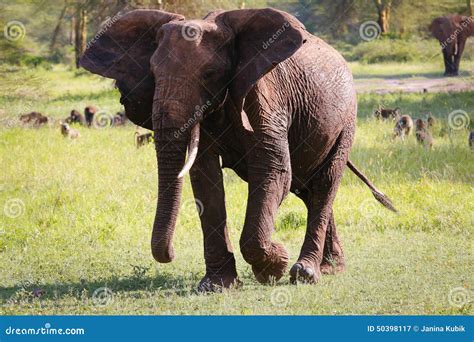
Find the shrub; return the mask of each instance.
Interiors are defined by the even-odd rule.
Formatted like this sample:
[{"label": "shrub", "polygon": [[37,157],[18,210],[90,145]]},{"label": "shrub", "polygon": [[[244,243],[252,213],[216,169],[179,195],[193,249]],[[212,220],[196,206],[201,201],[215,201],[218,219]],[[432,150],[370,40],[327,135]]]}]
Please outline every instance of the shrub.
[{"label": "shrub", "polygon": [[366,63],[395,62],[406,62],[425,61],[440,53],[440,48],[438,43],[434,40],[407,40],[382,38],[373,41],[361,43],[354,47],[351,53],[346,58]]}]

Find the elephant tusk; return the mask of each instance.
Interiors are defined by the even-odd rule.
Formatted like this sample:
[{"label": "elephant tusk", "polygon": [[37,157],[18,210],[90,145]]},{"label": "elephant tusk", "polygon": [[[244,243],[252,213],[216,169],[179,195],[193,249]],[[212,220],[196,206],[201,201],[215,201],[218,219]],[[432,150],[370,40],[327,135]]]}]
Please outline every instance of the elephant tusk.
[{"label": "elephant tusk", "polygon": [[200,136],[200,126],[198,122],[193,128],[191,132],[191,136],[190,141],[188,147],[188,157],[181,171],[178,176],[178,178],[182,178],[191,168],[192,167],[197,155]]}]

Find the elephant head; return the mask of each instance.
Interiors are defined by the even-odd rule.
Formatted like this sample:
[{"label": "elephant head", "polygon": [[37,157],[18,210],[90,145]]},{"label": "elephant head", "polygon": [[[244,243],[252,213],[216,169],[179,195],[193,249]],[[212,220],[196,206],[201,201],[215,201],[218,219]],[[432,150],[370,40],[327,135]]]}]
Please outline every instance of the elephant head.
[{"label": "elephant head", "polygon": [[211,13],[202,20],[184,21],[183,16],[157,11],[134,11],[120,18],[108,28],[86,52],[80,64],[92,72],[116,79],[129,118],[136,123],[146,126],[151,121],[155,136],[159,178],[158,201],[152,236],[152,254],[158,262],[170,262],[173,258],[172,239],[179,209],[183,176],[192,166],[197,155],[200,132],[200,122],[224,107],[232,111],[235,123],[243,129],[252,129],[242,109],[245,97],[258,80],[280,63],[295,53],[303,43],[303,25],[289,14],[272,9],[240,10]]}]

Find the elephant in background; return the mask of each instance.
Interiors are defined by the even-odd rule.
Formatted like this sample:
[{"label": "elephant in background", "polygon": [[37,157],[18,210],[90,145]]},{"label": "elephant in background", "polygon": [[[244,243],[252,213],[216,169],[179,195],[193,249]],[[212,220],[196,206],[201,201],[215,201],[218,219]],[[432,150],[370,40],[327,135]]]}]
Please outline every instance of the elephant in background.
[{"label": "elephant in background", "polygon": [[445,76],[457,76],[459,73],[460,60],[464,50],[467,39],[474,34],[474,18],[472,17],[457,15],[451,15],[435,18],[432,22],[429,28],[434,37],[440,42],[442,49],[445,67]]},{"label": "elephant in background", "polygon": [[128,118],[136,124],[154,131],[158,168],[158,201],[151,242],[152,255],[158,262],[167,263],[174,259],[172,240],[178,214],[184,174],[189,171],[194,195],[205,207],[200,216],[204,239],[204,253],[206,273],[199,285],[200,291],[211,291],[238,283],[234,253],[229,239],[222,168],[230,168],[248,183],[248,198],[245,221],[240,241],[240,251],[259,282],[264,283],[280,279],[285,273],[290,258],[283,244],[272,241],[276,213],[285,196],[291,191],[304,202],[308,210],[306,234],[300,254],[290,271],[290,281],[316,283],[322,273],[332,273],[344,270],[344,256],[336,228],[332,206],[346,165],[368,185],[376,199],[388,208],[395,211],[389,199],[375,187],[348,159],[354,136],[357,111],[357,101],[351,72],[341,55],[322,40],[308,33],[299,21],[287,13],[268,8],[212,12],[202,20],[187,21],[181,15],[152,10],[138,10],[127,13],[111,25],[86,51],[80,62],[81,66],[94,73],[116,80]]}]

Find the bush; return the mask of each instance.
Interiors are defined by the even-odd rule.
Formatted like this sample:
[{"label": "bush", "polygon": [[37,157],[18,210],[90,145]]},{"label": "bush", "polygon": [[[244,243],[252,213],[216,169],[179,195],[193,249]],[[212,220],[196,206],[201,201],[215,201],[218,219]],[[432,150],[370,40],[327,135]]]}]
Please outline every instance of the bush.
[{"label": "bush", "polygon": [[405,62],[426,61],[430,59],[434,56],[440,53],[440,45],[434,40],[406,40],[382,38],[367,42],[361,43],[354,47],[345,57],[351,60],[366,63],[395,62]]}]

